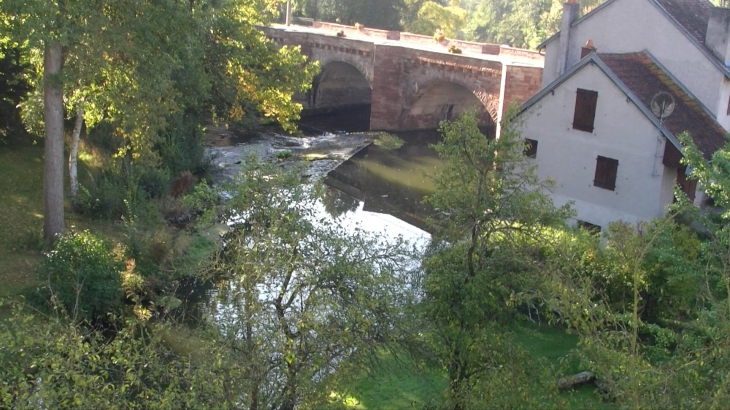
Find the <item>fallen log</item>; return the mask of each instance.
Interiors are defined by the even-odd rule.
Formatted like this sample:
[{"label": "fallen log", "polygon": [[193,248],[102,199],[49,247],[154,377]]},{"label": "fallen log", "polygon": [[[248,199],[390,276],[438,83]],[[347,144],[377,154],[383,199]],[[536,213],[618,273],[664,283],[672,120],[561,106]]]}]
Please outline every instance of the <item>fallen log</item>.
[{"label": "fallen log", "polygon": [[557,379],[556,383],[558,390],[567,390],[590,382],[596,380],[594,373],[588,371],[584,371],[571,376],[562,377]]}]

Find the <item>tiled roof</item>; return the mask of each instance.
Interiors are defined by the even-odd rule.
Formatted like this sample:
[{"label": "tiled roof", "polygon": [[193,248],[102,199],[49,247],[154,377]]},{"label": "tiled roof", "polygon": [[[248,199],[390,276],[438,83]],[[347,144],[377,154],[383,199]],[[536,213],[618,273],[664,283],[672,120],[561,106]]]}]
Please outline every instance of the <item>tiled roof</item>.
[{"label": "tiled roof", "polygon": [[[726,142],[725,136],[726,132],[704,108],[698,101],[689,95],[682,86],[676,83],[670,75],[666,72],[645,52],[639,53],[613,54],[598,54],[599,58],[640,101],[646,108],[651,109],[651,100],[660,92],[670,93],[675,102],[675,107],[672,113],[662,120],[662,125],[675,136],[687,131],[697,146],[707,159],[717,150],[724,146]],[[684,2],[692,0],[664,0],[662,1]]]},{"label": "tiled roof", "polygon": [[706,32],[711,12],[714,7],[710,1],[706,0],[653,0],[666,10],[668,15],[676,21],[684,30],[707,50],[713,58],[724,65],[724,61],[720,61],[712,52],[712,50],[705,44]]}]

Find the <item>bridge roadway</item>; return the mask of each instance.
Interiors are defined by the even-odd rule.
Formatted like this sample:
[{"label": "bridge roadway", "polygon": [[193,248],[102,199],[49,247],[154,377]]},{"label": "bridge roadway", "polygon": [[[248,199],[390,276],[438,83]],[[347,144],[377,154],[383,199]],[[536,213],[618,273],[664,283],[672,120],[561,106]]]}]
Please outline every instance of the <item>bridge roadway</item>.
[{"label": "bridge roadway", "polygon": [[[370,126],[371,130],[403,130],[436,128],[441,120],[454,118],[467,109],[477,107],[481,125],[491,126],[497,125],[510,104],[523,102],[540,90],[544,58],[538,52],[499,45],[445,39],[438,42],[432,37],[403,32],[362,28],[315,21],[312,26],[278,25],[261,28],[266,36],[283,46],[300,46],[303,54],[312,60],[320,62],[322,70],[313,83],[312,89],[306,94],[297,97],[307,111],[322,112],[357,106],[371,105]],[[460,48],[461,54],[449,53],[449,47]]]}]

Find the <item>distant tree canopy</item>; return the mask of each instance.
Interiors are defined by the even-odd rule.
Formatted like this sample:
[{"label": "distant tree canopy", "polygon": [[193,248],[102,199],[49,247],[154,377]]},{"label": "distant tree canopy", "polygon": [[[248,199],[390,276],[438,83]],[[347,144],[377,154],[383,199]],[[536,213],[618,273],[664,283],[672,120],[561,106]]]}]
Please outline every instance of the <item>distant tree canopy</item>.
[{"label": "distant tree canopy", "polygon": [[[464,31],[464,37],[469,40],[484,42],[506,44],[518,47],[534,48],[545,39],[559,30],[564,1],[560,0],[463,0],[462,5],[469,13],[469,18]],[[580,12],[584,14],[603,2],[605,0],[579,0]]]},{"label": "distant tree canopy", "polygon": [[[534,48],[544,40],[559,30],[564,0],[293,0],[294,14],[324,21],[337,22],[351,25],[358,22],[368,27],[395,30],[402,30],[425,35],[432,35],[438,29],[442,30],[448,38],[455,38],[490,43],[507,44],[517,47]],[[586,14],[605,0],[578,0],[581,14]]]},{"label": "distant tree canopy", "polygon": [[420,7],[412,20],[404,22],[404,28],[408,31],[420,34],[429,35],[433,34],[438,29],[442,30],[447,37],[458,37],[460,31],[466,23],[467,11],[459,7],[459,0],[451,1],[449,5],[443,5],[438,2],[432,1],[418,2]]},{"label": "distant tree canopy", "polygon": [[392,30],[397,30],[401,29],[400,18],[405,6],[404,0],[299,0],[295,6],[295,10],[300,14],[317,20],[335,22],[351,25],[357,22],[373,28]]}]

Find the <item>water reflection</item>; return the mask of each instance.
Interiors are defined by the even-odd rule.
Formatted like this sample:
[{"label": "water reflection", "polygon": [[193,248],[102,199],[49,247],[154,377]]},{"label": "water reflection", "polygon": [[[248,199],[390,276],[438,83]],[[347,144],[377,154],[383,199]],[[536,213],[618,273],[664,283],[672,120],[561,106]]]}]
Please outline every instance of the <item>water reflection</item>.
[{"label": "water reflection", "polygon": [[324,183],[364,202],[363,210],[372,212],[392,215],[422,230],[427,230],[426,220],[433,211],[431,206],[423,202],[423,198],[434,191],[434,186],[430,176],[436,173],[441,166],[441,162],[430,145],[439,141],[441,137],[436,131],[416,131],[396,133],[405,143],[400,149],[388,150],[373,144],[363,149],[350,159],[328,174]]}]

